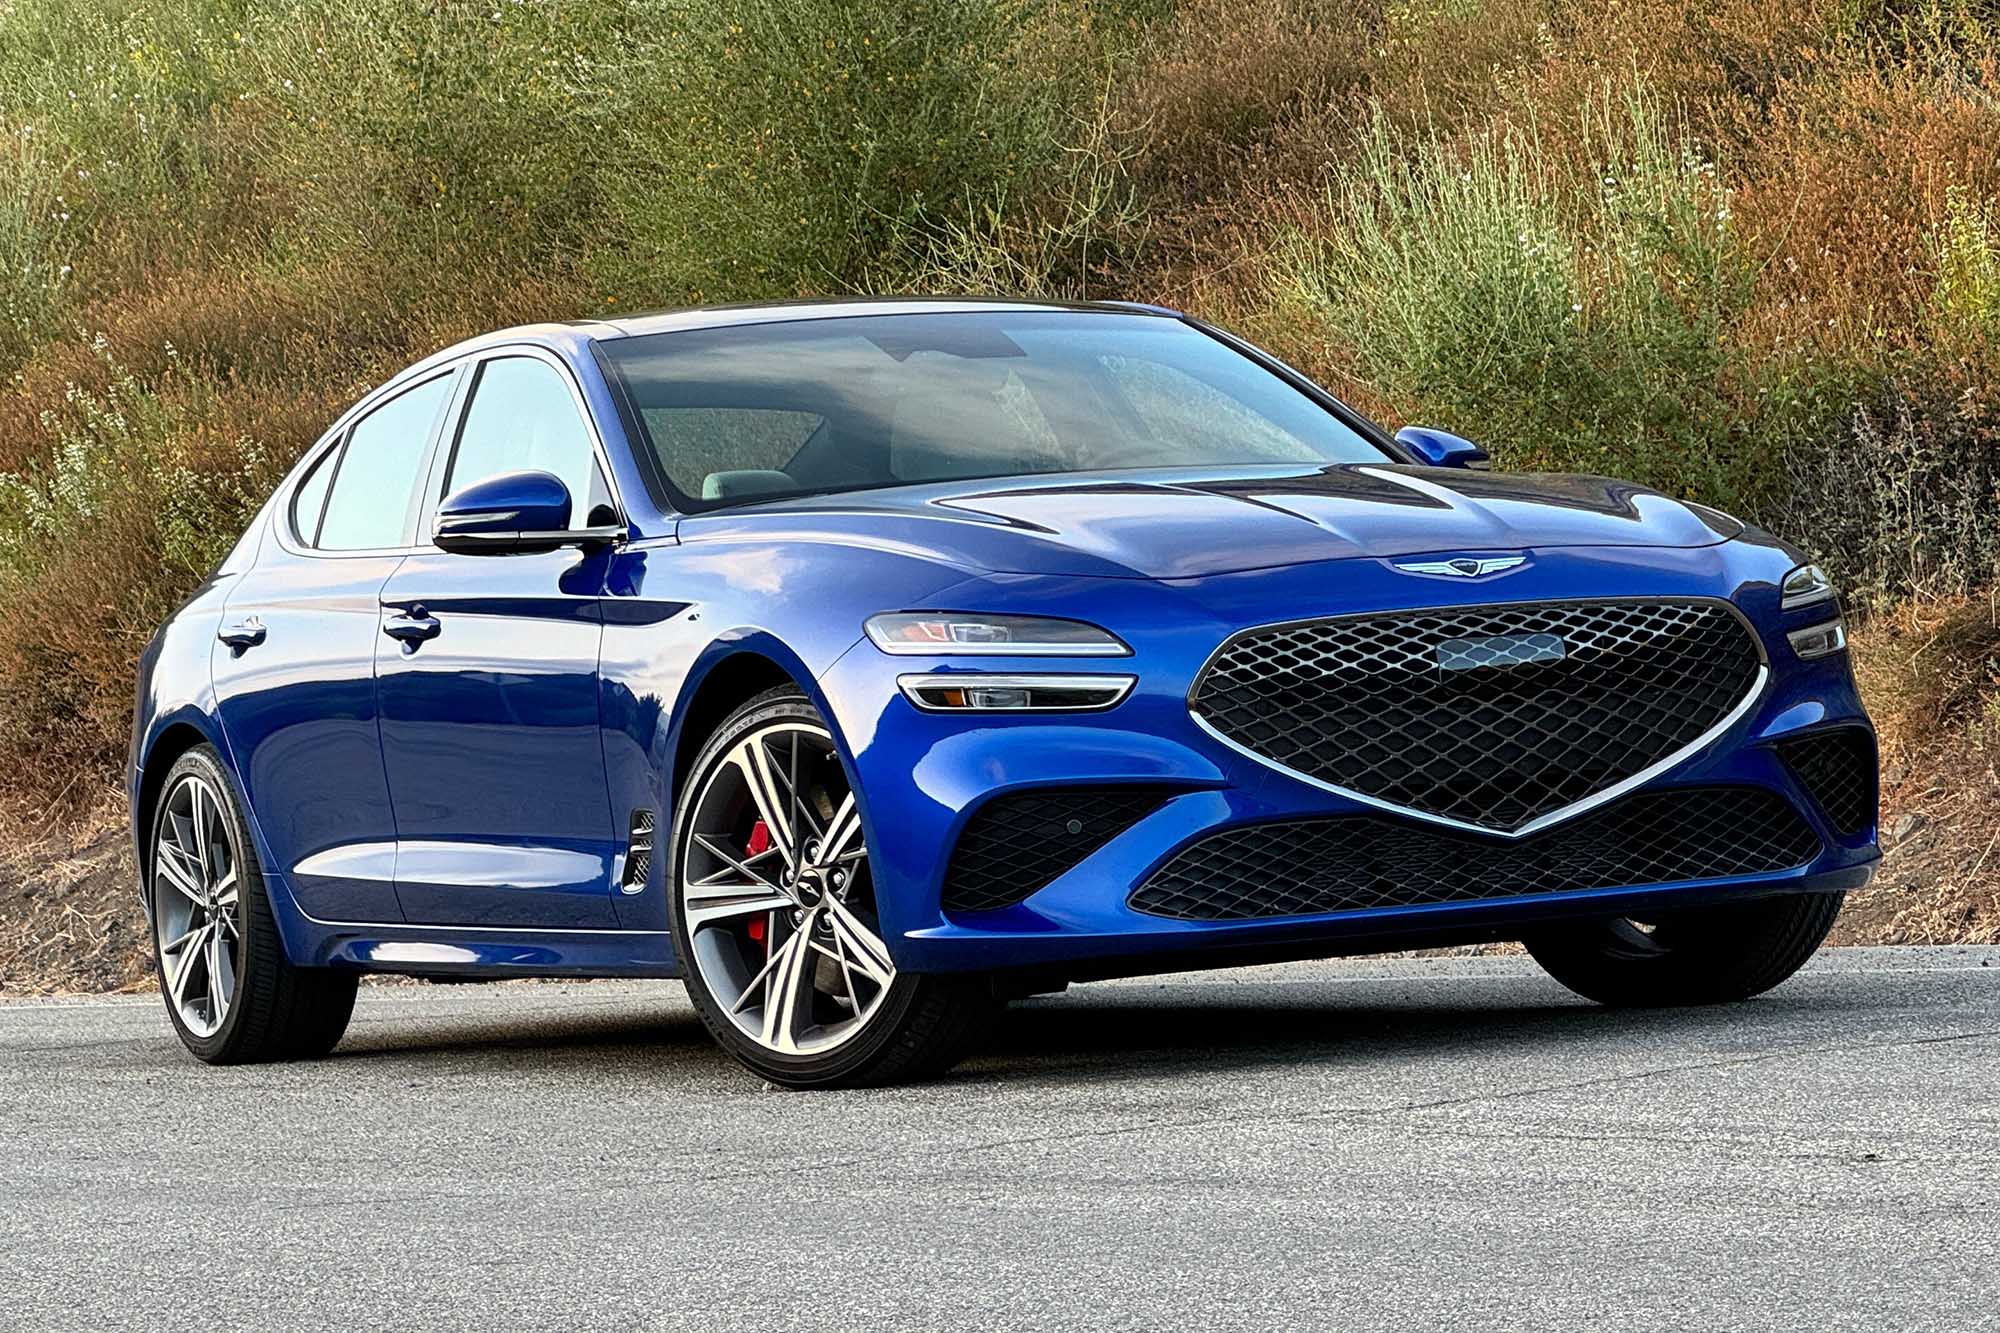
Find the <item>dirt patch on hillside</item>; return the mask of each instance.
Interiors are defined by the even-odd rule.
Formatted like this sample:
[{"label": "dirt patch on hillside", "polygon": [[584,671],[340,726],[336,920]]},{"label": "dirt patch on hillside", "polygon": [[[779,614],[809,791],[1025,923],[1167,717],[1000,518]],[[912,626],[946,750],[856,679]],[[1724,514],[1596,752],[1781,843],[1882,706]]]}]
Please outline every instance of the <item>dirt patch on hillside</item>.
[{"label": "dirt patch on hillside", "polygon": [[94,822],[91,834],[77,841],[50,838],[0,854],[0,994],[23,995],[141,989],[151,984],[152,960],[128,840],[123,826]]}]

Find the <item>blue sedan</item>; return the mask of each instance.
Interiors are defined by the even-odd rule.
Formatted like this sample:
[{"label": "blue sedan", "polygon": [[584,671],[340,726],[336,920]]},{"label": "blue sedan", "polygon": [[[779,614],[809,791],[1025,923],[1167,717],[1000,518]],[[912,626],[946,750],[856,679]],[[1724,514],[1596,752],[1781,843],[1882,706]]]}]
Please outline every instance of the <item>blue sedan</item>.
[{"label": "blue sedan", "polygon": [[1501,939],[1521,940],[1559,981],[1605,1004],[1739,1001],[1798,969],[1876,862],[1876,744],[1852,679],[1835,589],[1802,552],[1721,512],[1601,477],[1493,474],[1478,446],[1435,429],[1389,434],[1292,370],[1230,334],[1167,310],[1126,305],[874,301],[704,310],[507,330],[453,347],[399,373],[336,421],[142,656],[129,779],[133,832],[168,1015],[193,1054],[215,1063],[324,1055],[345,1031],[359,975],[680,977],[719,1043],[765,1079],[800,1087],[891,1081],[948,1068],[1006,1000],[1108,976]]}]

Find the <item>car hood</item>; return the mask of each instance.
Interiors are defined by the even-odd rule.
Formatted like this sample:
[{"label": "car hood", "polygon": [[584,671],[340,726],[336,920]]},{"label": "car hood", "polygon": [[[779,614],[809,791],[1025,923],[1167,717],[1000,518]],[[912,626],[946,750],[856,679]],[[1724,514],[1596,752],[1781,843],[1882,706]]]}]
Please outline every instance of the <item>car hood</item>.
[{"label": "car hood", "polygon": [[1579,546],[1692,547],[1719,544],[1744,530],[1726,516],[1627,482],[1577,475],[1493,473],[1370,463],[1301,471],[1295,467],[1161,472],[956,483],[786,501],[687,520],[683,540],[715,536],[862,541],[930,552],[955,564],[995,572],[1175,579],[1324,560]]}]

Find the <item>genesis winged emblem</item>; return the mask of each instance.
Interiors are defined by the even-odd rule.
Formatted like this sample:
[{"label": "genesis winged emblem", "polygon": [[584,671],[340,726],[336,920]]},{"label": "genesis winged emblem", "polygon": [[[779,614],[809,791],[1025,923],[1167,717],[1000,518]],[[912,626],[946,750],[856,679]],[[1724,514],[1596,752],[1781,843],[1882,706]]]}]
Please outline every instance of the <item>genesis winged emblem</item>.
[{"label": "genesis winged emblem", "polygon": [[1481,558],[1461,557],[1444,560],[1415,562],[1396,562],[1395,567],[1406,572],[1428,575],[1472,578],[1511,570],[1525,563],[1524,556]]}]

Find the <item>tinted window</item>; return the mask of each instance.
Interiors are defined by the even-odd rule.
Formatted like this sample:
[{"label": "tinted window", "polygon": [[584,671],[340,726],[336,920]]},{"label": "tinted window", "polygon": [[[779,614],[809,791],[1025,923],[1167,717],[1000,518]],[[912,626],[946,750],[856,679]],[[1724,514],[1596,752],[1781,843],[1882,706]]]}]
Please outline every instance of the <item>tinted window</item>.
[{"label": "tinted window", "polygon": [[300,541],[309,546],[314,544],[328,487],[334,473],[334,461],[341,451],[336,448],[326,451],[294,493],[292,504],[292,519],[294,531]]},{"label": "tinted window", "polygon": [[812,412],[736,407],[684,407],[667,405],[646,410],[643,414],[647,431],[661,456],[679,459],[679,477],[719,478],[732,471],[779,471],[789,463],[812,436],[825,425],[824,418]]},{"label": "tinted window", "polygon": [[585,526],[595,510],[609,503],[609,493],[596,463],[590,435],[564,377],[547,362],[527,357],[507,357],[484,362],[459,431],[457,447],[443,488],[444,495],[494,475],[519,470],[541,470],[563,479],[572,498],[572,527]]},{"label": "tinted window", "polygon": [[405,527],[422,460],[435,422],[449,395],[452,378],[448,373],[407,391],[375,409],[354,426],[333,478],[332,492],[321,525],[318,547],[329,550],[355,550],[402,546],[405,541]]},{"label": "tinted window", "polygon": [[695,508],[739,498],[848,490],[955,478],[1190,466],[1385,462],[1390,454],[1283,378],[1201,331],[1170,318],[1103,313],[982,311],[837,318],[674,332],[608,341],[599,349],[627,389],[676,503]]}]

